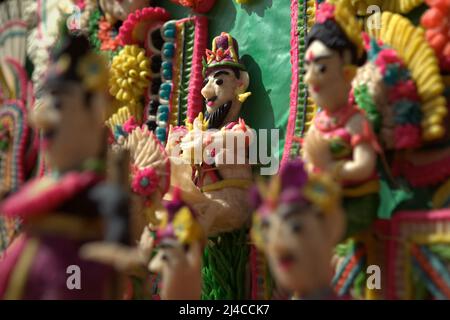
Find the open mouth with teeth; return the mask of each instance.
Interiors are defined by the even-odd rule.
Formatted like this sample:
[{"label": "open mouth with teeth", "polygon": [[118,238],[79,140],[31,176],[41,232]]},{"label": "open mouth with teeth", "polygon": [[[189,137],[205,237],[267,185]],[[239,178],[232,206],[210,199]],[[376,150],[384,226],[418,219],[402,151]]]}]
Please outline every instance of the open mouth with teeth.
[{"label": "open mouth with teeth", "polygon": [[[232,103],[233,102],[229,101],[216,109],[216,110],[210,113],[207,110],[205,113],[205,119],[209,121],[208,124],[208,129],[218,129],[223,123],[230,109],[231,109]],[[218,97],[215,97],[214,100]],[[207,102],[208,104],[208,102],[209,98]]]},{"label": "open mouth with teeth", "polygon": [[278,262],[279,265],[281,269],[286,270],[290,269],[294,264],[296,259],[295,259],[294,255],[288,253],[282,255],[277,258]]}]

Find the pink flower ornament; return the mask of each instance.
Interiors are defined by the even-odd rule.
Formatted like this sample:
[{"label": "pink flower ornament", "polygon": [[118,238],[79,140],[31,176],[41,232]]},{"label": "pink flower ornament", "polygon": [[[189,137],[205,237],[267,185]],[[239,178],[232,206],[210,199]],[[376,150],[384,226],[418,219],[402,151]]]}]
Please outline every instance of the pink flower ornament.
[{"label": "pink flower ornament", "polygon": [[334,18],[335,6],[331,4],[327,3],[323,3],[319,5],[319,8],[316,14],[316,22],[322,24],[326,22],[328,20],[334,20]]},{"label": "pink flower ornament", "polygon": [[137,171],[134,175],[131,186],[133,191],[138,194],[144,196],[150,196],[155,192],[157,188],[159,183],[159,179],[156,172],[153,168],[144,168],[146,169],[141,169]]}]

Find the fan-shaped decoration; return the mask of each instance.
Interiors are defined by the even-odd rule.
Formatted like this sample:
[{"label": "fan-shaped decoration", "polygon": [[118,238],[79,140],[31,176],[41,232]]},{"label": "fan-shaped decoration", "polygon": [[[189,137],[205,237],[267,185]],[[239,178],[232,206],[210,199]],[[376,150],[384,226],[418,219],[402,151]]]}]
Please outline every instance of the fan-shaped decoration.
[{"label": "fan-shaped decoration", "polygon": [[128,16],[128,17],[123,23],[119,30],[119,35],[122,45],[129,45],[136,44],[141,47],[145,47],[149,56],[153,53],[159,53],[162,40],[161,39],[160,28],[169,18],[169,14],[165,9],[158,7],[149,7],[136,11]]},{"label": "fan-shaped decoration", "polygon": [[2,190],[14,191],[18,188],[20,184],[24,182],[25,177],[24,168],[25,162],[24,155],[25,157],[27,138],[29,133],[29,129],[27,125],[27,112],[22,102],[18,101],[6,101],[0,109],[1,140],[2,160],[0,168],[2,181]]},{"label": "fan-shaped decoration", "polygon": [[32,102],[32,87],[28,79],[27,71],[25,69],[27,41],[27,24],[26,7],[33,2],[29,0],[20,1],[18,0],[9,0],[0,3],[0,67],[2,75],[2,99],[21,99],[26,105],[30,106]]},{"label": "fan-shaped decoration", "polygon": [[22,1],[20,0],[7,0],[0,4],[0,60],[7,58],[14,58],[22,67],[25,63],[26,53],[27,27],[27,24],[24,18],[24,13],[26,6],[30,4],[29,0]]},{"label": "fan-shaped decoration", "polygon": [[445,133],[445,127],[444,120],[447,113],[447,105],[445,97],[442,95],[444,91],[444,85],[439,70],[439,65],[433,50],[425,40],[423,29],[414,27],[409,20],[400,15],[387,12],[382,13],[382,29],[370,29],[370,35],[388,45],[396,51],[410,71],[418,89],[418,92],[422,102],[421,109],[423,113],[422,130],[422,138],[425,142],[432,141],[442,138]]},{"label": "fan-shaped decoration", "polygon": [[31,95],[32,91],[32,85],[29,81],[26,71],[19,61],[13,58],[7,58],[4,59],[0,67],[6,79],[6,84],[9,88],[10,96],[8,97],[4,97],[4,99],[17,99],[27,103],[29,106],[32,99]]},{"label": "fan-shaped decoration", "polygon": [[114,137],[115,141],[119,144],[123,142],[121,137],[126,138],[131,131],[136,127],[135,119],[132,115],[127,107],[122,107],[106,121],[106,125],[111,131]]},{"label": "fan-shaped decoration", "polygon": [[384,0],[382,4],[382,10],[394,12],[403,13],[404,14],[409,12],[420,5],[425,1],[423,0]]},{"label": "fan-shaped decoration", "polygon": [[130,151],[132,167],[132,188],[134,192],[145,197],[155,196],[161,199],[164,194],[169,190],[170,184],[170,162],[168,157],[164,148],[159,142],[151,131],[145,125],[143,128],[137,127],[129,134],[124,144],[124,148]]},{"label": "fan-shaped decoration", "polygon": [[[31,131],[27,124],[27,111],[23,103],[18,100],[9,100],[4,102],[0,109],[0,197],[2,198],[8,194],[17,191],[27,177],[30,170],[30,164],[32,165],[35,157],[35,153],[29,150],[32,136]],[[0,252],[7,246],[17,230],[18,225],[17,221],[5,218],[0,216]]]},{"label": "fan-shaped decoration", "polygon": [[368,11],[368,8],[373,5],[377,6],[383,11],[387,11],[405,14],[409,12],[420,5],[425,1],[423,0],[350,0],[351,5],[355,8],[356,13],[361,16],[365,16],[374,12]]}]

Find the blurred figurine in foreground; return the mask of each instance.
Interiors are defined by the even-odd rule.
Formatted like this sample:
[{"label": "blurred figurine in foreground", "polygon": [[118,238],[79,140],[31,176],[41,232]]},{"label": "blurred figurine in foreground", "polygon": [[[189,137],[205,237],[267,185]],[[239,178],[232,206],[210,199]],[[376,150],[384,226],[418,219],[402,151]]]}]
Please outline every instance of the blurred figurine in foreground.
[{"label": "blurred figurine in foreground", "polygon": [[203,229],[197,220],[195,212],[183,201],[182,197],[181,190],[175,188],[172,201],[166,202],[166,215],[157,230],[156,235],[156,243],[157,253],[150,262],[149,267],[150,271],[158,273],[162,275],[162,279],[161,298],[175,300],[195,300],[200,299],[202,286],[201,270],[202,262],[202,247],[205,236]]},{"label": "blurred figurine in foreground", "polygon": [[103,109],[108,102],[106,83],[108,78],[107,62],[102,57],[91,50],[88,39],[63,33],[52,54],[52,62],[45,83],[43,95],[45,103],[32,114],[32,125],[40,131],[52,174],[31,181],[18,192],[3,202],[0,211],[7,216],[21,218],[24,222],[23,234],[9,247],[0,261],[0,297],[4,299],[94,299],[117,298],[114,286],[116,277],[111,268],[103,264],[88,261],[80,257],[79,250],[84,243],[102,240],[127,244],[128,240],[128,195],[117,182],[105,182],[105,150],[106,140]]},{"label": "blurred figurine in foreground", "polygon": [[343,235],[345,228],[345,218],[340,205],[340,190],[338,185],[328,176],[324,174],[309,174],[305,171],[303,162],[296,160],[288,163],[282,167],[279,175],[274,176],[268,185],[261,184],[252,191],[252,201],[256,211],[253,218],[252,239],[259,248],[265,252],[276,281],[283,287],[293,293],[295,298],[306,299],[334,299],[335,297],[330,285],[333,271],[331,265],[333,249]]}]

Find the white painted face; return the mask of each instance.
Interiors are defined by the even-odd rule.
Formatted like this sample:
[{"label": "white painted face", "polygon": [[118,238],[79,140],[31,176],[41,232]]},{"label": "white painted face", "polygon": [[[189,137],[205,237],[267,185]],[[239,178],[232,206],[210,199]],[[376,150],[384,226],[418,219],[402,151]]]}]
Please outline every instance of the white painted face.
[{"label": "white painted face", "polygon": [[345,64],[343,57],[336,51],[330,49],[319,40],[314,40],[308,48],[305,55],[305,70],[306,68],[305,81],[308,86],[309,94],[317,105],[325,109],[333,110],[346,104],[348,99],[348,95],[351,87],[350,81],[346,79],[343,68]]},{"label": "white painted face", "polygon": [[[100,5],[103,11],[116,20],[124,21],[130,13],[134,13],[137,9],[141,9],[149,5],[149,0],[100,0]],[[110,21],[113,22],[115,21]]]},{"label": "white painted face", "polygon": [[100,153],[102,146],[105,142],[103,139],[103,107],[107,102],[105,93],[93,93],[88,102],[84,91],[81,85],[75,82],[68,82],[56,88],[47,89],[43,97],[43,103],[39,108],[35,109],[31,117],[32,124],[37,130],[42,130],[43,140],[42,139],[43,147],[48,157],[51,167],[62,172],[73,169],[77,169],[86,159],[97,157]]},{"label": "white painted face", "polygon": [[234,102],[237,98],[238,92],[245,86],[244,90],[247,88],[248,84],[246,86],[244,79],[246,72],[240,72],[240,79],[238,79],[233,71],[228,68],[222,68],[213,71],[206,77],[203,83],[203,87],[201,93],[205,99],[207,111],[211,114],[224,104],[230,102]]}]

